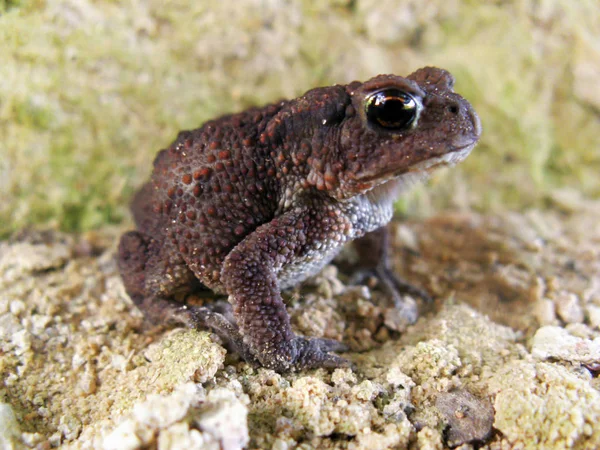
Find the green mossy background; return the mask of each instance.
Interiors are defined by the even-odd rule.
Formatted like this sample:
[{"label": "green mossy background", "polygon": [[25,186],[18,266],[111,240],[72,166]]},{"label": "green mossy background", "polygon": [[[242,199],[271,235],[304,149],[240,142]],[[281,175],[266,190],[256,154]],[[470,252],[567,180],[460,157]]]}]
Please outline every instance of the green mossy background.
[{"label": "green mossy background", "polygon": [[171,142],[179,130],[193,128],[214,116],[301,93],[314,86],[346,82],[388,72],[404,74],[424,65],[438,65],[452,71],[457,79],[457,90],[472,102],[483,120],[483,140],[468,160],[458,168],[438,175],[426,189],[420,188],[400,205],[411,213],[427,213],[445,207],[474,208],[480,210],[516,209],[550,205],[556,192],[575,192],[594,197],[600,196],[600,4],[595,0],[516,0],[479,2],[470,0],[349,0],[303,1],[299,0],[181,1],[4,0],[0,2],[0,238],[26,226],[51,226],[77,232],[127,220],[128,199],[149,174],[153,155]]}]

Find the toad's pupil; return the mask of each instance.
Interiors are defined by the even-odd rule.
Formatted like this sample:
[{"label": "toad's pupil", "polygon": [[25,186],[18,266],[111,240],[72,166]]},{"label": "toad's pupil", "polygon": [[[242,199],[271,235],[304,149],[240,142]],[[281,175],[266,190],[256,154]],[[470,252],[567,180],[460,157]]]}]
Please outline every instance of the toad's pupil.
[{"label": "toad's pupil", "polygon": [[367,117],[369,121],[385,128],[394,129],[405,129],[416,119],[417,105],[413,97],[402,91],[395,89],[388,89],[374,93],[368,98],[366,107]]}]

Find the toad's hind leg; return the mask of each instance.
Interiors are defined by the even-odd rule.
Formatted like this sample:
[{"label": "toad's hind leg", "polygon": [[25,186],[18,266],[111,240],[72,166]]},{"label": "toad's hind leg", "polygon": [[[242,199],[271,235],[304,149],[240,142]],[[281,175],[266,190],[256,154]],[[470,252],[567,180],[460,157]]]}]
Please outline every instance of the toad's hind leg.
[{"label": "toad's hind leg", "polygon": [[136,306],[141,310],[148,320],[154,323],[167,324],[175,322],[167,303],[178,303],[173,300],[173,296],[179,292],[186,290],[190,291],[199,286],[199,283],[193,274],[178,257],[176,252],[169,252],[169,245],[148,237],[137,231],[131,231],[124,234],[121,238],[118,251],[118,267],[127,292]]},{"label": "toad's hind leg", "polygon": [[161,324],[177,324],[200,329],[210,329],[230,344],[236,352],[251,364],[257,365],[256,360],[247,346],[243,345],[243,339],[236,325],[226,317],[231,313],[220,303],[216,303],[214,308],[206,306],[189,306],[175,300],[174,295],[183,291],[192,291],[202,286],[195,276],[177,256],[173,257],[177,253],[169,251],[168,247],[136,231],[130,231],[121,237],[118,252],[118,266],[127,292],[134,303],[150,322]]}]

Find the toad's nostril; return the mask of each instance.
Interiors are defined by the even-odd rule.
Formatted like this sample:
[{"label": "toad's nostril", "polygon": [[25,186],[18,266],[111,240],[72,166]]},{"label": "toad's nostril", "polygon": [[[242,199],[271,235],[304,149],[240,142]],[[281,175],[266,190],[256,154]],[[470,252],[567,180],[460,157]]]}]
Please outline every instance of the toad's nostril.
[{"label": "toad's nostril", "polygon": [[458,114],[459,110],[459,106],[456,104],[451,104],[448,108],[449,112],[453,114]]}]

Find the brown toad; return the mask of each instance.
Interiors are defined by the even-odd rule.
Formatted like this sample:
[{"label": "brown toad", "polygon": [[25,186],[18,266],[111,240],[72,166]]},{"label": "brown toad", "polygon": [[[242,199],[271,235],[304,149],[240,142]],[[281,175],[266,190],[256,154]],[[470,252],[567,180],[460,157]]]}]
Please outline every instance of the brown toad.
[{"label": "brown toad", "polygon": [[[137,229],[121,236],[118,264],[127,292],[138,307],[152,320],[173,320],[194,327],[209,328],[229,342],[246,361],[280,371],[347,365],[347,360],[329,352],[344,350],[343,344],[327,339],[308,339],[293,333],[280,291],[313,275],[335,256],[344,243],[357,239],[359,252],[371,265],[409,321],[417,319],[414,307],[406,308],[398,291],[420,292],[395,278],[386,264],[385,225],[392,218],[394,198],[408,185],[427,176],[435,168],[454,164],[466,158],[480,137],[480,121],[470,104],[452,90],[454,78],[442,69],[426,67],[406,77],[382,74],[366,82],[312,89],[299,98],[218,118],[195,130],[181,132],[173,144],[155,157],[152,179],[135,196],[132,207]],[[179,295],[205,288],[228,295],[233,312],[210,307],[186,305]]]}]

